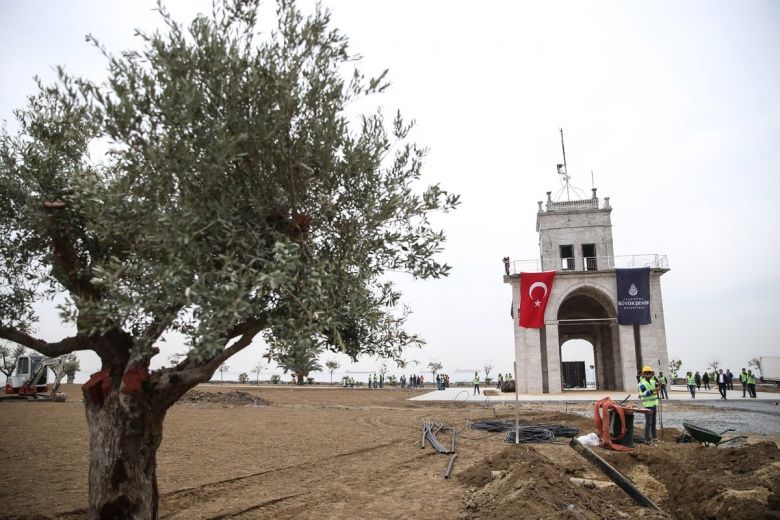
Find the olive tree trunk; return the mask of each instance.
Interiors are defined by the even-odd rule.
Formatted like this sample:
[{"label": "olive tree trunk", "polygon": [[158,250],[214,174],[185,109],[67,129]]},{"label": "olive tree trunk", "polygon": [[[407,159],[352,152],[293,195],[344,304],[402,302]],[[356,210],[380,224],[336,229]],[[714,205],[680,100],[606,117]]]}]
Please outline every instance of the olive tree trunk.
[{"label": "olive tree trunk", "polygon": [[162,440],[162,426],[166,411],[152,409],[148,396],[141,392],[130,395],[124,394],[117,390],[111,390],[102,403],[92,402],[89,398],[85,399],[86,414],[90,435],[89,493],[88,519],[158,519],[158,489],[156,475],[156,454]]}]

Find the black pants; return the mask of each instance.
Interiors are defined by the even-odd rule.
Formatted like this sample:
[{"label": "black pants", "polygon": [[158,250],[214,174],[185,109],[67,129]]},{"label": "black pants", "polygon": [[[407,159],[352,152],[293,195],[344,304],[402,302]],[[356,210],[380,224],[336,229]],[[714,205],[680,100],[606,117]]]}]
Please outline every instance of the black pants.
[{"label": "black pants", "polygon": [[726,388],[727,384],[725,383],[718,383],[718,389],[722,397],[722,399],[726,399]]},{"label": "black pants", "polygon": [[747,386],[748,386],[746,382],[742,382],[743,396],[743,398],[746,397]]},{"label": "black pants", "polygon": [[480,384],[476,383],[474,385],[474,390],[473,394],[481,394],[479,385]]},{"label": "black pants", "polygon": [[757,397],[755,388],[755,384],[752,383],[747,385],[748,386],[748,390],[751,398],[755,398]]}]

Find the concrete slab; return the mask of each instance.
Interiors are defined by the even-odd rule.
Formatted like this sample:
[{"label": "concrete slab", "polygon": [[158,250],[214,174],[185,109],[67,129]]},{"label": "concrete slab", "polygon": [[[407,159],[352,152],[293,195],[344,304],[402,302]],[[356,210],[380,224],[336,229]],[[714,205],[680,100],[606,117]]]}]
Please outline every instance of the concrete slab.
[{"label": "concrete slab", "polygon": [[[501,393],[496,395],[496,388],[490,388],[482,389],[482,393],[474,395],[472,389],[467,387],[453,387],[442,390],[435,390],[412,398],[409,400],[422,401],[444,401],[493,402],[510,402],[515,400],[515,393]],[[627,393],[621,392],[598,390],[568,390],[560,393],[540,394],[519,394],[519,401],[528,402],[594,402],[608,396],[614,401],[619,402],[626,398]],[[669,392],[670,401],[682,401],[694,403],[705,401],[721,401],[725,404],[729,401],[739,402],[756,401],[780,401],[780,393],[758,393],[756,399],[742,398],[741,386],[739,390],[727,391],[727,399],[723,401],[717,389],[697,391],[696,399],[692,399],[690,394],[685,386],[672,386]],[[638,400],[634,391],[629,399],[634,401]],[[489,392],[485,395],[485,390]]]}]

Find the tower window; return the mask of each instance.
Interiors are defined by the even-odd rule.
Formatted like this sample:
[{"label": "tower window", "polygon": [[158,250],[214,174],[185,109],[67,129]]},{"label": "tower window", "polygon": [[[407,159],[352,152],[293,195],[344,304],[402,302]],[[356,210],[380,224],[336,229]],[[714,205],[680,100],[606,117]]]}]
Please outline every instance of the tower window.
[{"label": "tower window", "polygon": [[563,245],[559,246],[560,251],[561,265],[561,270],[574,270],[575,266],[574,251],[573,245]]},{"label": "tower window", "polygon": [[582,244],[583,269],[587,271],[597,270],[596,248],[595,244]]}]

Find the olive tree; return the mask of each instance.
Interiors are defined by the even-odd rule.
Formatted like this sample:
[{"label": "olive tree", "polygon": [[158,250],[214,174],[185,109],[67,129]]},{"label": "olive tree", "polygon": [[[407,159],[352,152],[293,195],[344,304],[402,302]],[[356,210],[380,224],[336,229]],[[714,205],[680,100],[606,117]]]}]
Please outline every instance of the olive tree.
[{"label": "olive tree", "polygon": [[[376,95],[388,86],[383,72],[372,78],[361,73],[342,33],[330,27],[329,14],[319,8],[304,16],[290,0],[278,1],[276,29],[260,35],[256,0],[224,0],[208,16],[200,15],[184,27],[159,8],[167,29],[152,33],[139,32],[143,49],[114,54],[95,43],[108,62],[107,79],[100,84],[69,75],[61,68],[55,85],[40,84],[25,108],[16,111],[19,132],[0,131],[0,337],[52,357],[87,349],[97,353],[103,368],[82,387],[90,440],[88,518],[157,518],[156,457],[167,409],[196,384],[207,381],[226,360],[263,334],[270,354],[277,355],[300,338],[355,358],[360,355],[399,358],[404,348],[421,344],[421,338],[404,330],[406,314],[397,289],[383,276],[388,269],[427,279],[446,275],[449,268],[436,259],[445,237],[430,221],[431,212],[453,209],[458,198],[437,186],[418,187],[425,150],[410,141],[411,126],[398,114],[387,120],[380,111],[357,117],[354,101]],[[34,302],[62,294],[61,319],[73,325],[73,333],[54,342],[37,337]],[[174,331],[186,337],[188,351],[175,365],[151,372],[148,367],[163,336]]]}]

